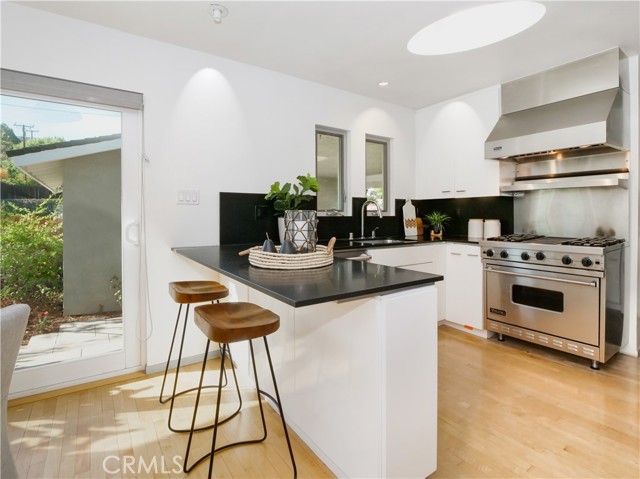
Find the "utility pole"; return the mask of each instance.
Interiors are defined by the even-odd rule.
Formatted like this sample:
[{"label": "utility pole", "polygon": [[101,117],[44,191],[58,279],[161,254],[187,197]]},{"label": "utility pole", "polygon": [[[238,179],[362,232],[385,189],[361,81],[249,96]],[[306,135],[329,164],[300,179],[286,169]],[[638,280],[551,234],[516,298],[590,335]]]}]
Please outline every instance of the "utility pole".
[{"label": "utility pole", "polygon": [[34,127],[34,125],[19,124],[15,123],[14,122],[14,126],[21,127],[22,129],[23,148],[27,147],[26,146],[26,130],[29,129],[33,129]]},{"label": "utility pole", "polygon": [[33,140],[33,133],[35,132],[39,132],[39,130],[36,130],[31,128],[31,129],[28,130],[30,134],[30,139]]}]

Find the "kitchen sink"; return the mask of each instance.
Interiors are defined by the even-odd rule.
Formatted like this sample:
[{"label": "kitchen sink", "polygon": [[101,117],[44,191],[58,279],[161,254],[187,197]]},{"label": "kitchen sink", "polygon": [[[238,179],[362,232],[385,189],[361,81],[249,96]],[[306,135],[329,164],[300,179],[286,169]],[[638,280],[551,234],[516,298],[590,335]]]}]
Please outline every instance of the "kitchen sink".
[{"label": "kitchen sink", "polygon": [[384,245],[405,244],[409,244],[416,243],[418,240],[397,239],[389,238],[373,238],[369,239],[361,239],[349,241],[356,246],[369,246]]}]

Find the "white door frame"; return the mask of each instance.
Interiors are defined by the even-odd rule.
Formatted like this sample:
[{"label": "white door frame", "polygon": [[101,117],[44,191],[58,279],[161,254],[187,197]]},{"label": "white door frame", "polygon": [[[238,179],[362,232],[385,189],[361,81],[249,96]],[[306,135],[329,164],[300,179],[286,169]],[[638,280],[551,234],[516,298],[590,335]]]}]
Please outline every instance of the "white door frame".
[{"label": "white door frame", "polygon": [[121,181],[122,189],[121,208],[122,288],[123,350],[110,353],[17,370],[13,374],[9,395],[11,399],[116,376],[144,369],[144,352],[146,329],[143,278],[141,274],[143,239],[140,228],[142,209],[141,201],[142,195],[142,131],[143,113],[138,110],[84,103],[76,101],[3,90],[2,94],[121,112],[122,125],[121,134]]}]

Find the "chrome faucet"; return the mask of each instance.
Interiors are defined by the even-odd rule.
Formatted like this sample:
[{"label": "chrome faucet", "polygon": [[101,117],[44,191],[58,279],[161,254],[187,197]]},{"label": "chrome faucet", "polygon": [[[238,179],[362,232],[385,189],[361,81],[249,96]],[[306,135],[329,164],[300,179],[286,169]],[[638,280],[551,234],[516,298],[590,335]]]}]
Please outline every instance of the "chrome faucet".
[{"label": "chrome faucet", "polygon": [[378,214],[379,218],[382,218],[383,216],[381,209],[377,202],[373,200],[366,200],[363,205],[361,211],[361,238],[365,238],[364,229],[364,221],[366,214],[366,209],[368,204],[372,204],[376,207]]}]

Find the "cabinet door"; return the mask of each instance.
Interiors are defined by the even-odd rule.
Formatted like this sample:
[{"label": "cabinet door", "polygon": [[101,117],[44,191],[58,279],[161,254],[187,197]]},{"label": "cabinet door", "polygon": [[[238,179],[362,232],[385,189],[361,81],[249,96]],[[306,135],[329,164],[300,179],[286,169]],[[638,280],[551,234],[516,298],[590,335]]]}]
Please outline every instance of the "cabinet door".
[{"label": "cabinet door", "polygon": [[477,329],[483,329],[482,300],[482,268],[479,246],[452,244],[447,244],[446,276],[447,281],[446,292],[446,320]]},{"label": "cabinet door", "polygon": [[495,86],[418,111],[416,115],[416,169],[417,175],[416,192],[419,197],[430,198],[499,196],[499,162],[495,160],[485,160],[484,155],[484,142],[499,117],[499,87]]},{"label": "cabinet door", "polygon": [[[378,264],[403,268],[433,274],[437,274],[445,276],[446,258],[446,244],[429,244],[404,247],[375,248],[366,251],[372,257],[371,262]],[[445,280],[434,283],[438,291],[438,310],[437,317],[439,321],[445,319],[446,309],[446,291]]]},{"label": "cabinet door", "polygon": [[484,143],[499,117],[499,91],[496,86],[464,97],[464,102],[466,110],[459,113],[456,124],[461,140],[454,145],[456,158],[454,175],[455,179],[455,197],[463,197],[497,196],[500,194],[499,187],[500,178],[499,161],[484,158]]},{"label": "cabinet door", "polygon": [[[445,280],[434,283],[437,290],[438,301],[437,319],[440,321],[446,319],[446,291]],[[433,274],[438,274],[445,275],[444,271],[441,271],[442,268],[434,262],[427,263],[411,265],[400,266],[405,269]]]}]

